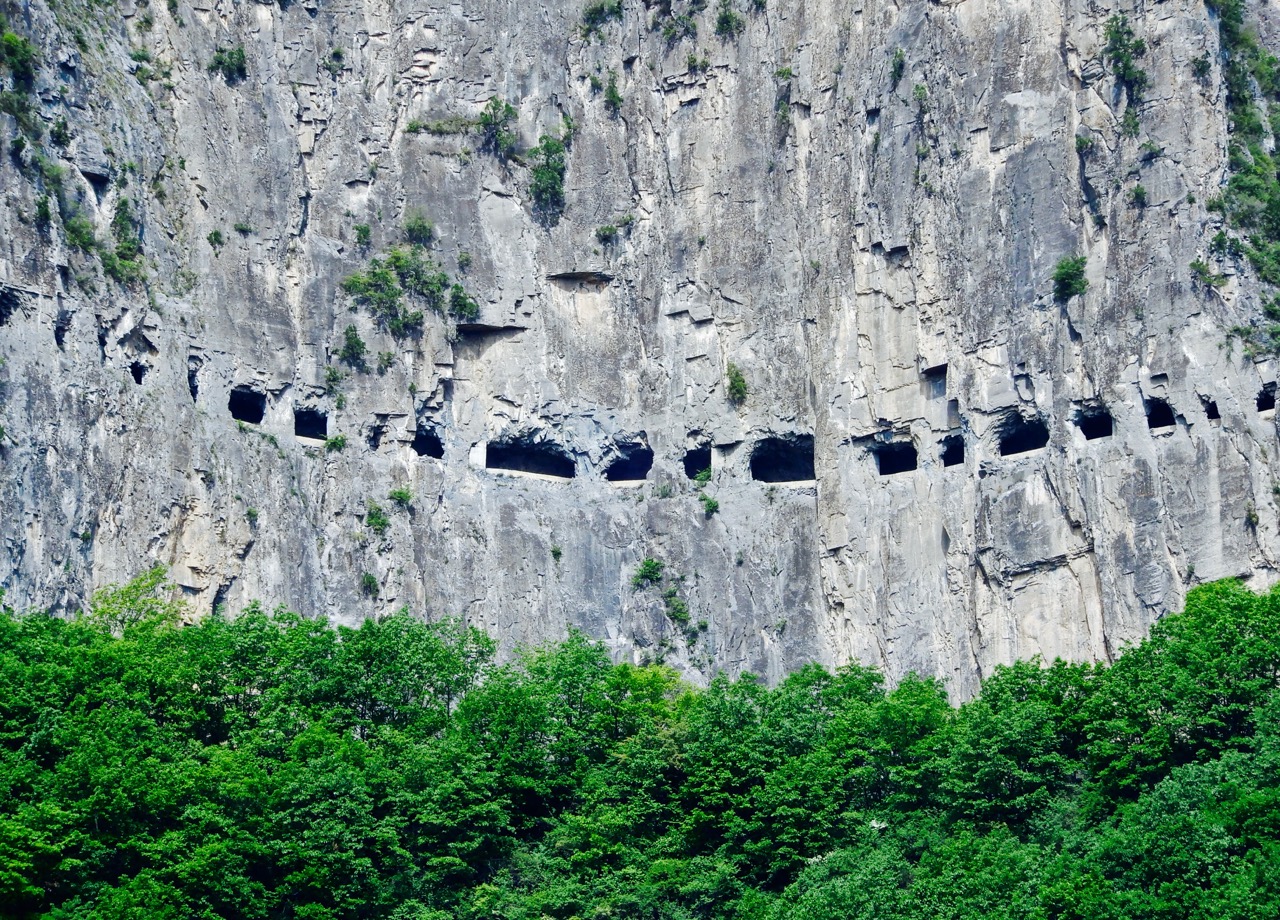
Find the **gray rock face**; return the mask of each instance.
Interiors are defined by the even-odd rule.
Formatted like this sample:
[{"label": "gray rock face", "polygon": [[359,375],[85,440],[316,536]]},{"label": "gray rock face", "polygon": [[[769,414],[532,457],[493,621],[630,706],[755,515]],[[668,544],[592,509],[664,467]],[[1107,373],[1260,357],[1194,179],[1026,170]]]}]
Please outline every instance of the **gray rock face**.
[{"label": "gray rock face", "polygon": [[[961,698],[996,664],[1031,655],[1107,660],[1202,580],[1236,574],[1271,581],[1279,551],[1274,361],[1246,356],[1226,332],[1259,312],[1259,287],[1243,269],[1218,290],[1193,283],[1189,268],[1219,224],[1206,205],[1227,178],[1227,124],[1216,26],[1200,0],[1118,7],[1005,0],[739,4],[740,33],[716,36],[717,7],[698,12],[638,2],[585,38],[579,4],[187,2],[90,9],[36,0],[16,27],[41,47],[37,113],[46,130],[65,117],[72,140],[44,149],[104,242],[121,198],[139,218],[147,279],[130,286],[103,277],[98,258],[73,249],[61,220],[38,226],[37,199],[50,188],[30,150],[14,155],[17,120],[0,115],[0,382],[0,574],[8,603],[73,610],[93,587],[163,561],[196,612],[259,599],[348,623],[406,605],[426,616],[462,615],[511,647],[581,628],[624,658],[665,658],[699,682],[720,668],[777,678],[811,659],[938,675]],[[404,217],[420,210],[436,225],[431,255],[481,303],[474,322],[428,312],[420,337],[392,338],[339,287],[342,279],[403,240]],[[562,218],[545,221],[531,207],[532,156],[495,157],[465,125],[496,95],[514,104],[522,149],[573,120]],[[1147,48],[1148,89],[1135,137],[1121,131],[1125,102],[1102,55],[1104,20],[1125,9]],[[1063,304],[1052,297],[1055,264],[1085,254],[1088,292]],[[231,81],[207,68],[218,48],[244,47],[248,75]],[[349,323],[369,346],[367,373],[337,362]],[[646,556],[666,563],[663,584],[633,589],[631,576]],[[708,515],[689,476],[707,461],[718,512]],[[728,363],[741,368],[750,392],[741,404],[727,397]],[[598,90],[614,78],[623,100],[615,115]],[[1251,9],[1268,37],[1276,14],[1269,4]],[[366,513],[372,501],[391,519],[382,535]],[[1207,53],[1209,78],[1193,80],[1190,61]],[[409,511],[387,499],[395,487],[413,492]]]}]

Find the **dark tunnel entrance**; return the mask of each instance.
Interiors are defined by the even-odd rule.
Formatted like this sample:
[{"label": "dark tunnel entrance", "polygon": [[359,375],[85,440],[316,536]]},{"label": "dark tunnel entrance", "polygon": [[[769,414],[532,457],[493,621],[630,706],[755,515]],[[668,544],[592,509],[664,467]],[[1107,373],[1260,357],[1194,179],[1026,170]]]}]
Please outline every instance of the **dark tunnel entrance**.
[{"label": "dark tunnel entrance", "polygon": [[686,475],[689,479],[695,479],[699,473],[711,469],[712,455],[710,446],[698,446],[688,450],[684,457],[683,464]]},{"label": "dark tunnel entrance", "polygon": [[1276,407],[1276,395],[1277,387],[1276,383],[1267,383],[1259,392],[1256,398],[1256,405],[1257,409],[1260,413],[1274,410]]},{"label": "dark tunnel entrance", "polygon": [[528,473],[563,478],[573,478],[576,474],[576,466],[572,457],[561,447],[553,443],[535,441],[530,436],[497,442],[490,442],[486,447],[486,469]]},{"label": "dark tunnel entrance", "polygon": [[620,455],[611,462],[605,471],[606,479],[612,482],[629,482],[644,481],[648,476],[654,461],[654,452],[642,442],[631,443],[618,445]]},{"label": "dark tunnel entrance", "polygon": [[415,431],[415,435],[411,446],[416,455],[420,457],[427,457],[435,459],[443,459],[444,453],[444,447],[440,436],[437,431],[430,427],[419,424]]},{"label": "dark tunnel entrance", "polygon": [[295,407],[294,412],[294,432],[297,437],[324,441],[327,437],[327,415],[318,409]]},{"label": "dark tunnel entrance", "polygon": [[246,387],[235,387],[230,393],[228,403],[229,410],[233,418],[238,421],[253,424],[260,424],[264,418],[266,403],[266,395]]},{"label": "dark tunnel entrance", "polygon": [[810,434],[766,438],[756,443],[752,450],[750,461],[751,476],[754,480],[773,483],[815,480],[814,441]]},{"label": "dark tunnel entrance", "polygon": [[1152,398],[1146,402],[1146,412],[1149,429],[1156,429],[1175,426],[1175,418],[1169,403],[1162,399]]},{"label": "dark tunnel entrance", "polygon": [[1044,421],[1038,417],[1026,418],[1017,415],[1009,417],[1001,426],[999,448],[1001,456],[1010,456],[1041,449],[1047,445],[1049,438],[1049,430]]},{"label": "dark tunnel entrance", "polygon": [[1098,406],[1082,410],[1078,416],[1077,423],[1086,440],[1092,440],[1112,437],[1114,428],[1113,418],[1105,407]]},{"label": "dark tunnel entrance", "polygon": [[942,451],[941,458],[944,468],[964,464],[965,454],[965,447],[963,437],[958,434],[946,437],[942,442]]},{"label": "dark tunnel entrance", "polygon": [[915,445],[909,441],[898,441],[878,444],[873,449],[878,465],[879,475],[887,476],[914,471],[918,468],[918,454]]}]

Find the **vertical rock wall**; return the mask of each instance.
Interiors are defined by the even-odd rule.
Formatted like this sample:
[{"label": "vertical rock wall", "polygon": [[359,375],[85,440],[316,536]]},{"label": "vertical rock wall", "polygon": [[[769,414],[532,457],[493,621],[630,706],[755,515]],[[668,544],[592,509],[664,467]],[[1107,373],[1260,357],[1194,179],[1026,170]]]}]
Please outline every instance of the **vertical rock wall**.
[{"label": "vertical rock wall", "polygon": [[[197,611],[259,599],[348,622],[407,604],[427,616],[462,614],[511,646],[580,627],[624,657],[667,659],[698,680],[720,668],[777,677],[809,659],[939,675],[962,697],[996,664],[1032,654],[1102,660],[1139,635],[1196,580],[1239,574],[1270,581],[1277,547],[1275,411],[1257,397],[1277,379],[1274,364],[1231,344],[1227,331],[1259,314],[1259,286],[1244,272],[1217,290],[1194,282],[1188,267],[1220,224],[1205,206],[1226,179],[1228,131],[1215,20],[1200,0],[1111,5],[995,0],[731,4],[740,32],[717,6],[631,2],[587,36],[578,4],[374,2],[177,3],[7,7],[12,28],[36,41],[43,59],[34,88],[44,142],[14,153],[19,120],[0,115],[0,353],[1,357],[0,576],[9,603],[73,610],[93,587],[162,561]],[[431,256],[481,304],[478,320],[428,313],[420,336],[393,338],[339,283],[403,240],[403,221],[420,211],[435,224]],[[123,198],[140,225],[146,279],[125,285],[103,276],[99,258],[71,247],[63,218],[40,227],[37,202],[51,190],[49,165],[104,241]],[[573,123],[561,218],[532,208],[533,155],[496,156],[467,125],[496,96],[514,105],[520,151]],[[1125,98],[1103,56],[1104,22],[1120,11],[1146,43],[1147,90],[1134,135],[1123,130]],[[574,478],[486,469],[491,442],[526,466],[545,456],[571,457]],[[1055,301],[1051,276],[1060,258],[1087,255],[1085,295]],[[647,447],[655,457],[643,482],[610,482],[610,464]],[[709,516],[686,469],[686,452],[710,448]],[[261,423],[235,421],[228,405],[235,388],[266,397]],[[345,448],[294,435],[297,410],[313,410]],[[218,49],[245,48],[247,76],[230,80],[208,68]],[[367,372],[337,360],[349,324],[368,345]],[[663,583],[636,590],[630,578],[646,556],[665,562]],[[725,389],[729,363],[743,370],[749,396],[737,404]],[[368,522],[369,501],[391,518],[384,534]],[[1274,11],[1249,7],[1267,40]],[[387,499],[394,487],[413,492],[409,511]],[[60,148],[48,134],[62,118],[71,138]],[[1199,55],[1213,62],[1205,80],[1191,76]],[[605,100],[610,81],[623,97],[615,113]]]}]

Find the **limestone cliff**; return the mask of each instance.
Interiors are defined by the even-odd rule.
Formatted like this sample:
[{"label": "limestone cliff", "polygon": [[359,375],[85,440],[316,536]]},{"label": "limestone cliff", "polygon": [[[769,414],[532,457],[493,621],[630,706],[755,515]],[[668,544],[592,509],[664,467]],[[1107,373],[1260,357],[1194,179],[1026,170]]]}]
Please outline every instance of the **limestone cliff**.
[{"label": "limestone cliff", "polygon": [[[32,78],[0,69],[11,98],[0,123],[0,426],[0,579],[10,603],[72,610],[93,587],[162,561],[197,611],[259,599],[347,621],[408,605],[428,616],[460,614],[512,646],[580,627],[625,658],[664,657],[699,681],[720,668],[776,677],[806,661],[867,663],[942,676],[963,697],[994,664],[1029,655],[1108,659],[1201,580],[1239,573],[1271,581],[1280,549],[1274,360],[1228,335],[1260,316],[1263,289],[1247,260],[1211,259],[1211,284],[1190,269],[1224,221],[1210,206],[1229,176],[1229,121],[1217,16],[1200,0],[1130,3],[958,0],[583,4],[180,0],[149,4],[33,1],[4,7],[11,29],[39,52]],[[402,294],[401,309],[425,314],[405,335],[346,279],[408,253],[406,223],[459,303]],[[1133,94],[1107,32],[1125,14],[1145,87]],[[1084,256],[1083,295],[1055,297],[1054,268],[1067,257]],[[555,199],[555,157],[541,137],[565,139],[562,209]],[[646,557],[665,563],[659,582],[636,588],[631,578]],[[1266,42],[1277,14],[1260,3],[1246,12]],[[746,399],[730,398],[729,364],[744,375]]]}]

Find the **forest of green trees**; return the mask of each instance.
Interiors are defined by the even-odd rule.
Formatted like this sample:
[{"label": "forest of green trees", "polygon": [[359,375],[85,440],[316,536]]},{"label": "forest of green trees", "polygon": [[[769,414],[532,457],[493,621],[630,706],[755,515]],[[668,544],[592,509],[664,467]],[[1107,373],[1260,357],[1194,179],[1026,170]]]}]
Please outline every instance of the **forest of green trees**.
[{"label": "forest of green trees", "polygon": [[667,667],[618,665],[582,634],[497,665],[491,639],[454,621],[425,624],[403,613],[348,630],[257,606],[183,626],[157,569],[123,587],[104,590],[79,619],[0,612],[0,916],[12,918],[584,918],[1135,918],[1169,920],[1280,917],[1280,592],[1255,595],[1234,581],[1203,586],[1109,667],[1033,661],[998,670],[985,680],[980,698],[955,709],[937,681],[910,678],[889,689],[873,669],[806,667],[772,690],[748,676],[691,689]]}]

